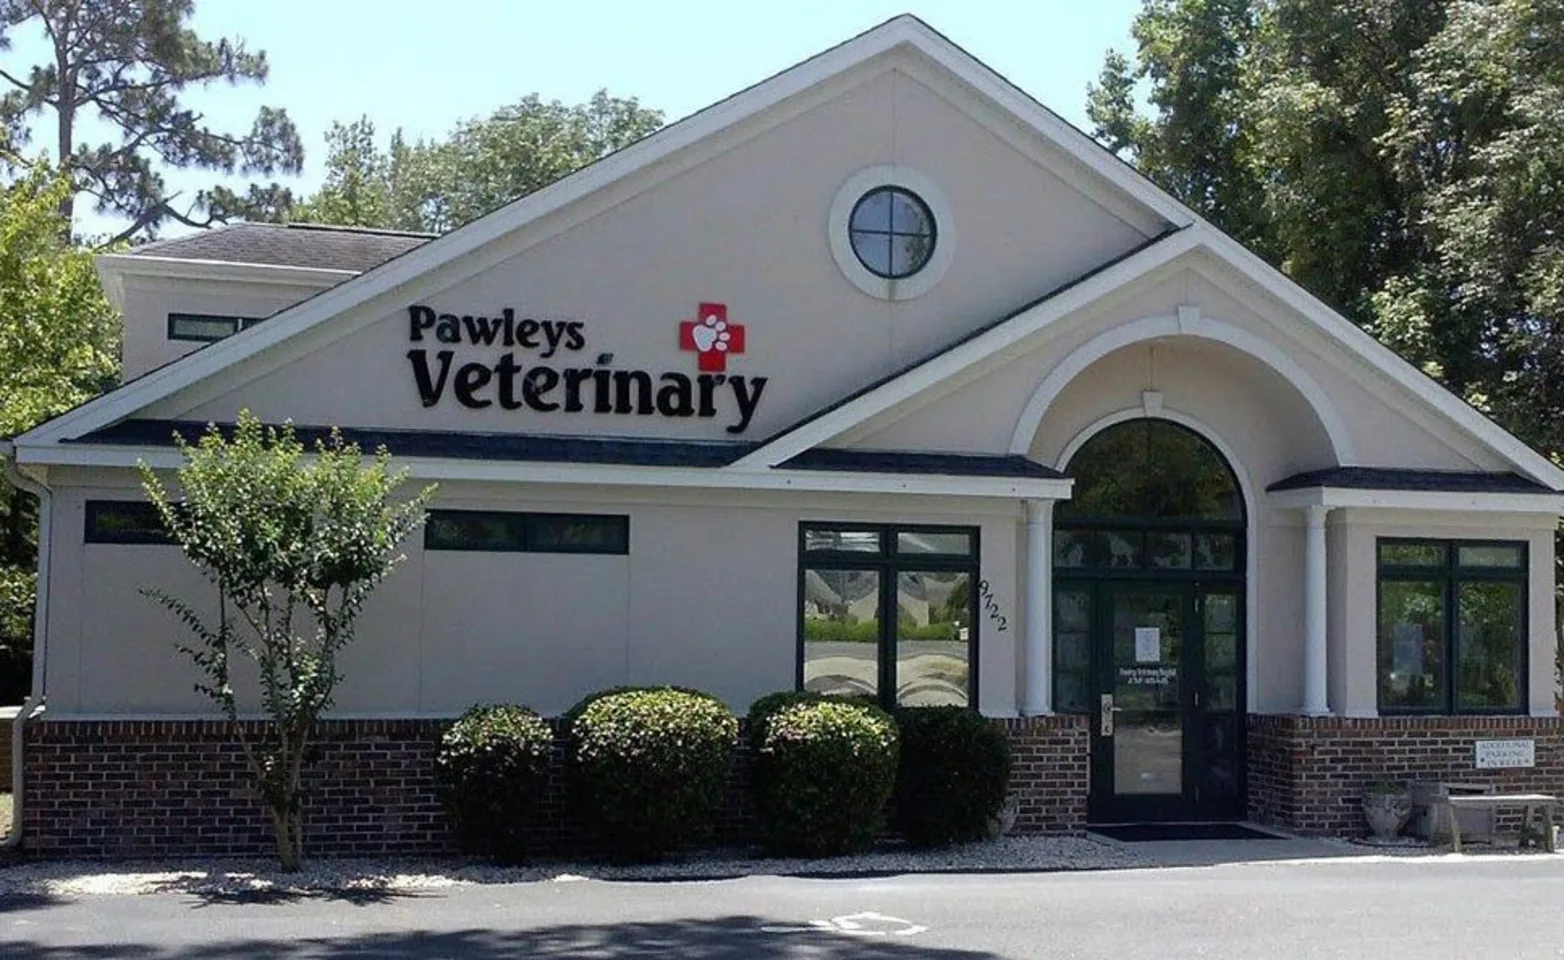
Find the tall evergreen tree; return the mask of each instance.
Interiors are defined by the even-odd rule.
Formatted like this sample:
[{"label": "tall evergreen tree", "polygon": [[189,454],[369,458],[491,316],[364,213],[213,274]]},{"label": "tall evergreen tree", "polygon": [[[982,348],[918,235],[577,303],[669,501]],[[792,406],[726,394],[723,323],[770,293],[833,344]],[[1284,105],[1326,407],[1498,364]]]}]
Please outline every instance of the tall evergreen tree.
[{"label": "tall evergreen tree", "polygon": [[[199,227],[232,217],[267,216],[292,202],[288,190],[275,183],[249,185],[244,195],[222,186],[186,199],[170,189],[160,169],[163,165],[249,175],[295,174],[302,168],[303,152],[295,127],[282,109],[261,107],[247,133],[230,133],[212,128],[180,99],[187,89],[221,83],[265,82],[269,68],[264,52],[249,52],[241,40],[202,40],[188,25],[194,0],[0,0],[0,53],[11,49],[17,32],[30,27],[40,29],[47,42],[48,60],[25,68],[8,60],[0,69],[0,130],[14,152],[29,146],[31,118],[49,114],[57,126],[52,159],[67,172],[76,188],[59,205],[69,225],[79,192],[91,197],[97,212],[117,218],[127,224],[111,242],[149,236],[168,220]],[[93,119],[117,129],[118,142],[93,143],[87,127]]]}]

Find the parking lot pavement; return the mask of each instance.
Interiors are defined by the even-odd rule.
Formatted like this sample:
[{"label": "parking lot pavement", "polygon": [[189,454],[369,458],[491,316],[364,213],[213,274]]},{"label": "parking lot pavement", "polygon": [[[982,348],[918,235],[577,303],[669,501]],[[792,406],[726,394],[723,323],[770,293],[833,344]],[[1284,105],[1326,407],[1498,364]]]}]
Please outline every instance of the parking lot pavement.
[{"label": "parking lot pavement", "polygon": [[146,958],[150,960],[377,957],[494,960],[501,957],[675,957],[702,960],[966,958],[1112,958],[1116,960],[1354,958],[1556,958],[1564,956],[1564,922],[1557,919],[1564,896],[1564,857],[1515,856],[1322,861],[1052,874],[901,876],[866,880],[759,877],[714,882],[614,883],[591,881],[459,886],[429,892],[280,895],[19,896],[0,899],[0,955],[9,958]]}]

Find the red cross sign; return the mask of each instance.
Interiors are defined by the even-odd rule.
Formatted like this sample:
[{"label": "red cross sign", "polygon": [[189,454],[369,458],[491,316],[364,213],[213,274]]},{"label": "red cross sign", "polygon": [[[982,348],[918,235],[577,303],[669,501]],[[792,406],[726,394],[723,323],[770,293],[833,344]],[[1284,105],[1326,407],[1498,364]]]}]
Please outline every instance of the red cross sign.
[{"label": "red cross sign", "polygon": [[727,321],[727,305],[718,303],[701,303],[696,318],[679,323],[679,349],[696,352],[698,359],[698,369],[703,372],[725,372],[728,355],[745,353],[745,326]]}]

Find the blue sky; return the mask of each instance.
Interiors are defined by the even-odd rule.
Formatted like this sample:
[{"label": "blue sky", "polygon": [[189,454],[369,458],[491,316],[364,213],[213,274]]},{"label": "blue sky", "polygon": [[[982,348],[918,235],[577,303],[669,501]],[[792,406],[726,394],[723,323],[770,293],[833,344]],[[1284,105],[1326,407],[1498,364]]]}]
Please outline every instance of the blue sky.
[{"label": "blue sky", "polygon": [[[383,138],[399,126],[411,137],[443,135],[458,119],[483,114],[532,92],[568,102],[584,100],[601,87],[663,110],[670,121],[682,117],[899,13],[913,12],[1071,121],[1084,126],[1084,93],[1110,47],[1129,49],[1129,26],[1140,0],[927,0],[791,0],[769,4],[670,0],[660,3],[492,0],[196,0],[195,27],[204,37],[239,37],[268,55],[272,74],[266,87],[216,87],[191,95],[188,101],[221,128],[243,128],[262,104],[285,107],[298,125],[307,152],[304,176],[282,180],[300,193],[312,190],[322,177],[323,135],[333,121],[370,116]],[[175,174],[170,181],[192,192],[213,178]],[[18,35],[17,49],[4,58],[14,63],[38,49]],[[78,228],[94,234],[108,225],[88,216]],[[53,141],[52,129],[39,128],[41,145]]]}]

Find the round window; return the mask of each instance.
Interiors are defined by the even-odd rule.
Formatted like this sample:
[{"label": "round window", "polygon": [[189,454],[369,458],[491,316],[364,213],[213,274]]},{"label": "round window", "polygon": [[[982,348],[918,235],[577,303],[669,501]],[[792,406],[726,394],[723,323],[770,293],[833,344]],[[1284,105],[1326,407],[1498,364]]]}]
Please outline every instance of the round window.
[{"label": "round window", "polygon": [[880,186],[864,194],[853,207],[848,222],[852,250],[862,265],[878,277],[895,280],[912,276],[928,264],[935,250],[937,229],[934,216],[925,201],[910,190],[897,186]]}]

